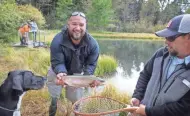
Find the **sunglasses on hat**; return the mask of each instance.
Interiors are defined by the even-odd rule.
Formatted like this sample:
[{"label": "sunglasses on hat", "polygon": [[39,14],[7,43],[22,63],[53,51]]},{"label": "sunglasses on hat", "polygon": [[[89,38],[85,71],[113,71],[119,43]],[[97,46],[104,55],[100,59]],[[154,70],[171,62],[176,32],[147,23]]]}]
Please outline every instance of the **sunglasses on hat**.
[{"label": "sunglasses on hat", "polygon": [[84,18],[86,18],[85,14],[81,12],[74,12],[70,15],[73,16],[80,16]]}]

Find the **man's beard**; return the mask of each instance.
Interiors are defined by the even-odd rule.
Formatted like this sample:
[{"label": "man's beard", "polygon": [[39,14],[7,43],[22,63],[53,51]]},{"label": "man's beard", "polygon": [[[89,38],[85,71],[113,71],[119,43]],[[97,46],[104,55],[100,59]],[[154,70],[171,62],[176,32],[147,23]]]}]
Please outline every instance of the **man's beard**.
[{"label": "man's beard", "polygon": [[72,38],[72,39],[77,40],[83,39],[82,38],[82,33],[76,33],[78,34],[73,33]]},{"label": "man's beard", "polygon": [[170,55],[173,56],[177,56],[178,54],[178,52],[167,46],[166,46]]},{"label": "man's beard", "polygon": [[178,52],[174,51],[170,52],[169,52],[171,56],[177,56],[178,54]]}]

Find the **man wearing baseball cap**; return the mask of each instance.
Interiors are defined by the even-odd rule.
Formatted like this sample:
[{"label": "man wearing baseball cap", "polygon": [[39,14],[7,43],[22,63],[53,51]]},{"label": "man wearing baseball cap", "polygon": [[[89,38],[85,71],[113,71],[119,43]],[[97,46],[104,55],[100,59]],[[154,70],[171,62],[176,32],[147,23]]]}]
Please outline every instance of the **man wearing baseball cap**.
[{"label": "man wearing baseball cap", "polygon": [[143,71],[141,73],[131,100],[131,104],[135,106],[140,106],[134,113],[139,114],[143,116],[190,116],[190,58],[190,14],[184,14],[175,17],[170,20],[166,28],[162,30],[155,33],[158,37],[163,37],[165,40],[166,47],[160,48],[151,58],[146,64]]}]

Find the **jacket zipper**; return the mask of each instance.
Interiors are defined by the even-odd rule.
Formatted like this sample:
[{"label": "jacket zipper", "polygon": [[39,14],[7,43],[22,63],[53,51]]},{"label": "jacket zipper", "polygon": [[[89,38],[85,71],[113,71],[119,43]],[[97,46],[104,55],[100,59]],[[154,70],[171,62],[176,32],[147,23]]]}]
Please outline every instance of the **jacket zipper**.
[{"label": "jacket zipper", "polygon": [[176,76],[175,78],[166,89],[164,92],[165,94],[167,91],[174,82],[176,80]]},{"label": "jacket zipper", "polygon": [[[176,80],[177,76],[184,72],[185,71],[182,72],[175,76],[173,81],[171,83],[166,89],[164,92],[165,94],[167,91],[174,82]],[[157,94],[153,103],[153,106],[155,106],[156,101],[160,93],[162,88],[160,88],[158,93]],[[174,73],[173,71],[169,78],[176,72],[184,68],[181,68],[176,71]],[[163,86],[164,88],[164,86],[166,82],[165,82]],[[161,81],[160,80],[160,82],[161,82]],[[160,86],[161,86],[161,85],[160,84]]]},{"label": "jacket zipper", "polygon": [[153,107],[155,105],[156,101],[161,90],[161,80],[163,72],[163,69],[164,61],[168,53],[166,54],[165,55],[164,53],[163,58],[161,62],[161,66],[160,73],[160,78],[159,78],[160,80],[160,84],[158,92],[153,102]]},{"label": "jacket zipper", "polygon": [[[160,89],[155,98],[153,104],[154,107],[155,105],[155,104],[160,93],[161,89]],[[173,77],[175,78],[167,88],[164,92],[165,94],[167,91],[174,82],[176,78],[177,77]],[[163,87],[165,85],[164,83]],[[178,75],[177,74],[177,76],[178,76]]]}]

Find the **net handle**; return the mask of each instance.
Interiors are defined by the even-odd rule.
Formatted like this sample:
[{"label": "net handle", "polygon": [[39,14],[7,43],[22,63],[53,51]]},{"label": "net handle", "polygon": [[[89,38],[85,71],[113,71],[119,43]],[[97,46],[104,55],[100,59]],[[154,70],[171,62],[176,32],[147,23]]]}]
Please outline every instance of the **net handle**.
[{"label": "net handle", "polygon": [[96,96],[93,96],[89,97],[83,98],[75,102],[72,107],[73,112],[77,115],[86,116],[97,116],[109,114],[115,113],[119,112],[126,111],[130,112],[131,110],[131,112],[136,110],[138,107],[129,107],[125,104],[127,106],[126,108],[124,108],[116,110],[109,111],[105,112],[95,113],[81,113],[74,110],[76,105],[83,101],[87,99],[96,98],[103,98],[112,100],[118,102],[122,104],[124,104],[124,103],[121,102],[114,99],[108,97]]}]

